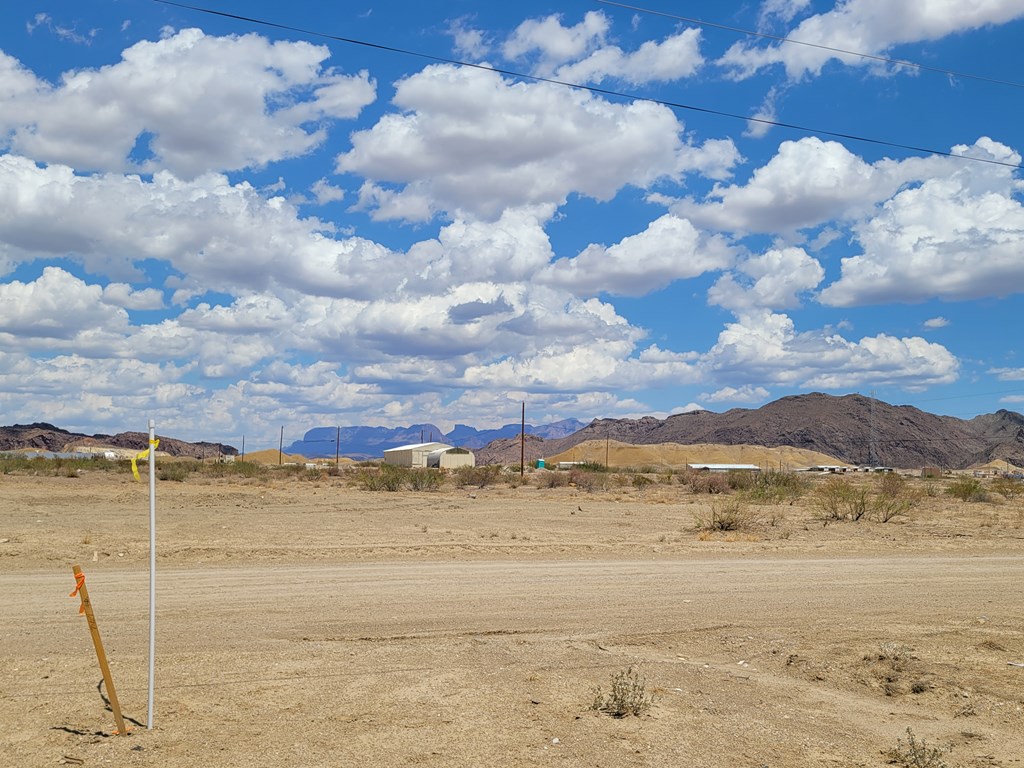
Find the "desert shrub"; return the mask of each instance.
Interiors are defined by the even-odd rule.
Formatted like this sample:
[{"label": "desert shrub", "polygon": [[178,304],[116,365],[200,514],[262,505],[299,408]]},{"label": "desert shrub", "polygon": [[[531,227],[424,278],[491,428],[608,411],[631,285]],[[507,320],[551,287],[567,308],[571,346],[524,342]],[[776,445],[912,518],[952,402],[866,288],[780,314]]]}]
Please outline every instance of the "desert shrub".
[{"label": "desert shrub", "polygon": [[987,495],[983,487],[981,482],[978,478],[962,475],[952,482],[946,489],[947,494],[965,502],[980,502],[987,500]]},{"label": "desert shrub", "polygon": [[608,468],[606,464],[591,460],[586,460],[577,465],[577,469],[587,472],[607,472]]},{"label": "desert shrub", "polygon": [[653,480],[645,474],[637,474],[633,476],[632,483],[633,487],[641,491],[654,484],[654,480]]},{"label": "desert shrub", "polygon": [[867,515],[870,509],[869,490],[864,487],[856,487],[845,478],[839,477],[831,477],[823,483],[815,490],[814,505],[818,513],[819,518],[825,521],[859,521]]},{"label": "desert shrub", "polygon": [[948,764],[944,759],[947,750],[937,747],[928,746],[924,739],[918,740],[909,726],[906,730],[906,742],[901,738],[897,738],[897,746],[886,753],[889,763],[907,768],[947,768]]},{"label": "desert shrub", "polygon": [[384,464],[375,469],[363,469],[359,477],[360,483],[365,490],[372,491],[381,491],[396,492],[405,488],[408,470],[394,465]]},{"label": "desert shrub", "polygon": [[872,502],[872,518],[884,523],[907,513],[917,505],[920,499],[920,494],[908,490],[906,479],[896,473],[887,473],[880,476],[876,489],[876,494]]},{"label": "desert shrub", "polygon": [[646,690],[646,679],[635,666],[613,674],[610,691],[606,692],[599,687],[596,689],[592,709],[619,718],[631,715],[639,716],[649,709],[653,702],[653,698]]},{"label": "desert shrub", "polygon": [[726,473],[726,478],[730,489],[738,491],[748,491],[754,487],[756,483],[755,473],[748,470],[731,470]]},{"label": "desert shrub", "polygon": [[991,488],[994,492],[998,493],[1008,500],[1014,499],[1024,491],[1024,482],[1015,478],[1002,476],[995,479],[991,484]]},{"label": "desert shrub", "polygon": [[158,465],[156,473],[157,477],[162,481],[167,481],[184,482],[187,477],[191,473],[192,467],[190,463],[182,462],[172,462]]},{"label": "desert shrub", "polygon": [[773,501],[800,498],[809,486],[809,480],[804,476],[795,472],[773,469],[767,469],[755,475],[754,482],[754,487],[751,495],[756,498]]},{"label": "desert shrub", "polygon": [[599,473],[590,471],[585,471],[579,468],[575,468],[569,472],[568,481],[569,483],[589,492],[597,490],[605,490],[608,485],[608,479],[607,474],[603,472]]},{"label": "desert shrub", "polygon": [[698,530],[711,531],[732,531],[739,530],[749,527],[754,521],[752,514],[743,501],[735,498],[731,498],[711,503],[709,513],[702,515],[697,515],[695,519]]},{"label": "desert shrub", "polygon": [[559,471],[546,471],[537,475],[537,485],[541,488],[556,488],[568,486],[569,479],[567,474]]},{"label": "desert shrub", "polygon": [[721,494],[729,492],[729,482],[727,474],[706,472],[694,472],[687,478],[687,484],[693,493]]},{"label": "desert shrub", "polygon": [[500,465],[480,465],[478,466],[467,466],[459,467],[454,470],[454,476],[456,484],[461,487],[466,486],[471,486],[480,488],[484,488],[497,482],[501,474],[501,469]]},{"label": "desert shrub", "polygon": [[405,478],[406,485],[412,490],[417,491],[432,491],[440,489],[442,478],[440,472],[434,469],[412,469],[406,473]]}]

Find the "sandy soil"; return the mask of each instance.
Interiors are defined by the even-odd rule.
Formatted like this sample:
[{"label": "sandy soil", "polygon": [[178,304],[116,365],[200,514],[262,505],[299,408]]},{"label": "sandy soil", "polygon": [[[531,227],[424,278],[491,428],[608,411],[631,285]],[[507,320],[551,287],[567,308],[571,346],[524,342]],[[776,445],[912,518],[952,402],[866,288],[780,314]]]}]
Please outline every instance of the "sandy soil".
[{"label": "sandy soil", "polygon": [[[146,722],[148,488],[121,475],[96,473],[77,478],[0,476],[0,766],[455,766],[884,766],[906,729],[944,751],[947,766],[1024,766],[1024,667],[1024,554],[1024,499],[965,504],[936,493],[904,520],[822,525],[808,499],[755,509],[759,521],[744,531],[711,534],[694,530],[694,518],[708,512],[708,501],[673,484],[590,493],[574,488],[501,487],[418,493],[366,493],[340,478],[236,482],[198,478],[158,484],[158,615],[155,726],[118,738],[96,687],[100,677],[85,621],[77,612],[71,563],[83,566],[125,715]],[[616,719],[591,709],[595,690],[632,665],[644,675],[655,702],[646,714]]]}]

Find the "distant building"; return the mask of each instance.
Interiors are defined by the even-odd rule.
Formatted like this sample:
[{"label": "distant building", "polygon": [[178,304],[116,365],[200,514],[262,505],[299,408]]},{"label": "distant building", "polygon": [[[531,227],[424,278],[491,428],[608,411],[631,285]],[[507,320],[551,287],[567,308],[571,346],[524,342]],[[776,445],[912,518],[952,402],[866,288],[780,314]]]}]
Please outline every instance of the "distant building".
[{"label": "distant building", "polygon": [[718,472],[741,471],[749,471],[756,472],[760,471],[760,466],[752,464],[698,464],[690,463],[686,465],[690,469],[698,471]]},{"label": "distant building", "polygon": [[442,469],[449,469],[461,466],[475,466],[475,457],[473,453],[467,450],[438,442],[427,442],[396,447],[384,451],[384,462],[393,465],[414,468],[436,467]]}]

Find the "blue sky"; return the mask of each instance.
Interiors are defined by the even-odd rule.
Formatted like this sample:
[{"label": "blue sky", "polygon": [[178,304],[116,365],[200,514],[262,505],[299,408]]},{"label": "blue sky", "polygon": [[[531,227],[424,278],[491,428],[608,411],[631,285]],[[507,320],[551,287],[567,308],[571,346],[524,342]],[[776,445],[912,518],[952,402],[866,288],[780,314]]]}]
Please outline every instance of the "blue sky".
[{"label": "blue sky", "polygon": [[[260,446],[320,425],[470,424],[483,428],[516,421],[524,399],[530,422],[667,414],[700,407],[720,411],[804,392],[860,393],[965,418],[1024,403],[1024,361],[1018,353],[1024,270],[1019,49],[1024,30],[1024,0],[976,0],[971,3],[784,0],[753,2],[546,3],[270,2],[218,0],[203,7],[317,33],[252,23],[145,0],[28,2],[0,5],[0,412],[4,423],[44,420],[87,433],[142,429],[151,417],[162,434]],[[516,76],[325,38],[325,34],[521,74]],[[829,132],[918,147],[924,151],[836,137]],[[570,82],[623,95],[568,88],[531,77]],[[751,117],[810,128],[805,132],[742,119]],[[870,55],[847,55],[778,37]]]}]

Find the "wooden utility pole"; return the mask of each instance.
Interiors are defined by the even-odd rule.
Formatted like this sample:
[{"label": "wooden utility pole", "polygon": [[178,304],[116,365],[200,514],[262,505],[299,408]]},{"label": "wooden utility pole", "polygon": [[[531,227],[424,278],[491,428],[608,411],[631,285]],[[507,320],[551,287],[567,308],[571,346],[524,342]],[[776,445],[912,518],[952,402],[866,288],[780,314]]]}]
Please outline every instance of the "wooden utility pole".
[{"label": "wooden utility pole", "polygon": [[71,596],[80,596],[81,600],[80,612],[86,616],[87,621],[103,677],[119,735],[127,735],[127,729],[123,719],[119,703],[89,596],[85,581],[85,576],[81,569],[78,565],[73,565],[73,571],[76,581],[76,586]]},{"label": "wooden utility pole", "polygon": [[521,460],[520,464],[521,472],[521,478],[524,477],[525,471],[525,400],[522,404],[521,431]]},{"label": "wooden utility pole", "polygon": [[283,436],[284,426],[282,426],[280,431],[279,448],[279,466],[283,465]]}]

